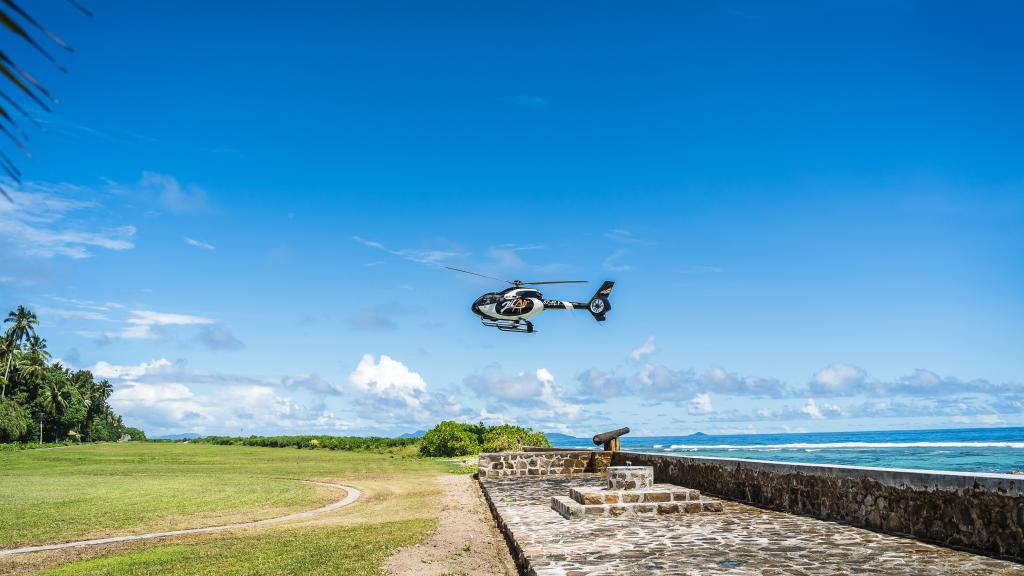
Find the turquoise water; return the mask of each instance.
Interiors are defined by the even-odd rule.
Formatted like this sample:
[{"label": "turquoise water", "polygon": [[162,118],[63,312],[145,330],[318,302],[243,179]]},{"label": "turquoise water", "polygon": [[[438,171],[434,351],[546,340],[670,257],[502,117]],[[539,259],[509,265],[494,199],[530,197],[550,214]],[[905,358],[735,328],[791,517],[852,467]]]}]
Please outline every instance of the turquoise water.
[{"label": "turquoise water", "polygon": [[[789,462],[958,471],[1006,473],[1024,469],[1024,428],[1008,428],[919,430],[859,432],[729,435],[703,435],[646,437],[624,436],[621,440],[622,450],[693,456],[708,456]],[[593,448],[590,438],[564,439],[552,439],[552,446]]]}]

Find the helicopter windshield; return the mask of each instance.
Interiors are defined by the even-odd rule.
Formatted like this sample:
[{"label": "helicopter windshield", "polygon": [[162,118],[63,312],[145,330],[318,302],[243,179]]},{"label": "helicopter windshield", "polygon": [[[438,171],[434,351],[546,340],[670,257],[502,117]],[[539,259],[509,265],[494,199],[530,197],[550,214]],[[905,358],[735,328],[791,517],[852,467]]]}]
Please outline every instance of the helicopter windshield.
[{"label": "helicopter windshield", "polygon": [[496,293],[487,293],[482,296],[476,300],[474,304],[479,306],[496,303],[500,300],[500,294]]}]

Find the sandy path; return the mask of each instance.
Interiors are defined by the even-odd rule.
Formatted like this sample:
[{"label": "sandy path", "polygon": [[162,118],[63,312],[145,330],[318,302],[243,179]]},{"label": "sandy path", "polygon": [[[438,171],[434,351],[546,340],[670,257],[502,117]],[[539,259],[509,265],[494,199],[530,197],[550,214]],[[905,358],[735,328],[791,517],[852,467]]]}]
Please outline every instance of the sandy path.
[{"label": "sandy path", "polygon": [[355,502],[362,495],[358,489],[340,484],[323,482],[303,481],[307,483],[320,485],[340,489],[346,491],[346,496],[341,500],[316,509],[255,521],[216,526],[132,535],[119,536],[73,542],[25,547],[0,550],[0,557],[36,552],[57,550],[78,547],[96,546],[124,542],[163,538],[182,535],[195,534],[251,527],[311,517],[333,511]]},{"label": "sandy path", "polygon": [[439,527],[426,542],[401,549],[387,560],[384,567],[386,572],[395,576],[438,576],[443,574],[466,575],[504,575],[515,576],[517,572],[502,535],[498,531],[478,485],[469,475],[447,474],[436,479],[443,491]]}]

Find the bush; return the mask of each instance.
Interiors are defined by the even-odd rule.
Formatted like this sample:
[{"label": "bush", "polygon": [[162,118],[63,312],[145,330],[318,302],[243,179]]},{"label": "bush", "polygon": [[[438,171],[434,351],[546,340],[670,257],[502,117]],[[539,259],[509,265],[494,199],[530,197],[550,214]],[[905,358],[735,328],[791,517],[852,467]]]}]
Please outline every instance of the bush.
[{"label": "bush", "polygon": [[419,439],[411,438],[348,437],[328,436],[253,436],[247,437],[209,436],[192,440],[192,442],[220,445],[234,445],[281,448],[316,448],[332,450],[373,452],[382,453],[416,444]]},{"label": "bush", "polygon": [[444,421],[427,432],[422,438],[420,449],[420,455],[435,457],[452,457],[469,455],[478,453],[480,449],[480,443],[474,426],[450,421]]},{"label": "bush", "polygon": [[0,442],[13,442],[24,436],[29,429],[31,417],[26,408],[19,404],[10,400],[4,400],[0,402]]},{"label": "bush", "polygon": [[420,447],[420,455],[429,456],[454,457],[480,453],[481,449],[486,452],[519,451],[525,446],[551,447],[544,434],[530,429],[512,425],[503,425],[488,427],[481,424],[464,424],[446,420],[427,432],[423,437]]},{"label": "bush", "polygon": [[145,432],[137,428],[131,427],[125,427],[123,430],[123,434],[127,434],[133,441],[142,441],[146,440]]},{"label": "bush", "polygon": [[482,446],[483,452],[521,451],[524,446],[551,447],[548,439],[541,433],[529,429],[511,425],[501,425],[488,428],[484,434]]}]

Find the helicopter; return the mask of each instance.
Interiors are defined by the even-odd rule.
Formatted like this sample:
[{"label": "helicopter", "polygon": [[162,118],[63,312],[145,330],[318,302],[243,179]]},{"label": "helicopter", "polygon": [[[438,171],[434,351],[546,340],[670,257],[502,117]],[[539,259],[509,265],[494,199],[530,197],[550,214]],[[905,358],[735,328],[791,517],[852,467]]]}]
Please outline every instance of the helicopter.
[{"label": "helicopter", "polygon": [[605,281],[587,303],[544,299],[540,291],[529,286],[556,284],[567,284],[586,283],[586,280],[569,280],[530,282],[504,280],[465,270],[445,266],[450,270],[482,277],[510,284],[511,287],[498,292],[489,292],[476,299],[471,306],[472,312],[480,317],[482,325],[496,328],[501,331],[531,333],[535,332],[534,326],[530,319],[545,310],[551,309],[574,310],[588,310],[598,323],[606,320],[605,316],[611,309],[609,297],[614,285],[614,281]]}]

